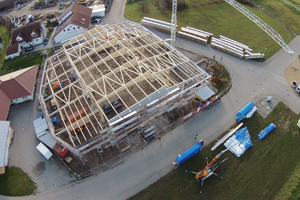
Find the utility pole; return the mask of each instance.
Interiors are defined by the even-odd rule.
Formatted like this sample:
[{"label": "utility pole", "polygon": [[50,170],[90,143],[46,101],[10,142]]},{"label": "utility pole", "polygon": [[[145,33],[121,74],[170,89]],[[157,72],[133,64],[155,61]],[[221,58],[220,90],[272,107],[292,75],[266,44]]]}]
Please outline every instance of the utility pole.
[{"label": "utility pole", "polygon": [[177,16],[177,0],[173,0],[172,7],[172,11],[171,26],[171,44],[174,48],[176,45],[176,32]]}]

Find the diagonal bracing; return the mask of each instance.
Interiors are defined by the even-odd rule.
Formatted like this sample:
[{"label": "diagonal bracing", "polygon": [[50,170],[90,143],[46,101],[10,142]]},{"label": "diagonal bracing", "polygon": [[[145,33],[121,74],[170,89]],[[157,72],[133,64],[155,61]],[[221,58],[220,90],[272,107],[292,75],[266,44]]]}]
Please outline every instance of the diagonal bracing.
[{"label": "diagonal bracing", "polygon": [[274,29],[261,19],[245,7],[234,0],[224,0],[239,11],[247,17],[256,24],[262,29],[278,43],[290,56],[294,55],[294,53],[288,46],[279,33],[274,30]]}]

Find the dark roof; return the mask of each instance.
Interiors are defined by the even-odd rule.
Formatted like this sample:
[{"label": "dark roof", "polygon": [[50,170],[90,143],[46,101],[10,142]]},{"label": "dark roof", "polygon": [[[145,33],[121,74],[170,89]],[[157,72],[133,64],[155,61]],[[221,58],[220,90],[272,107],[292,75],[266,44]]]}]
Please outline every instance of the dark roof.
[{"label": "dark roof", "polygon": [[32,38],[31,33],[34,31],[37,35],[38,38],[41,34],[41,22],[36,22],[25,26],[19,27],[21,28],[13,29],[12,31],[12,35],[11,44],[13,44],[18,43],[16,39],[18,35],[23,38],[23,41],[30,42],[32,41]]},{"label": "dark roof", "polygon": [[7,46],[6,51],[6,55],[10,55],[18,52],[18,48],[19,44],[17,43]]},{"label": "dark roof", "polygon": [[60,24],[58,25],[54,35],[54,37],[60,32],[67,26],[70,24],[72,24],[85,28],[89,28],[91,19],[92,9],[74,3],[71,7],[62,14],[58,21],[64,17],[69,11],[72,11],[72,14]]},{"label": "dark roof", "polygon": [[0,9],[8,7],[12,7],[12,5],[13,5],[15,0],[7,0],[0,2]]}]

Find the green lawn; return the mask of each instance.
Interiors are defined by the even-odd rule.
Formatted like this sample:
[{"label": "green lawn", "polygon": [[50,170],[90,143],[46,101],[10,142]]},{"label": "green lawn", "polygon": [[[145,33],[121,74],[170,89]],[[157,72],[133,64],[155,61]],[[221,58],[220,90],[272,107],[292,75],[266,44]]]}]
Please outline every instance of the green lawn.
[{"label": "green lawn", "polygon": [[[294,32],[298,35],[300,34],[300,11],[296,9],[292,6],[282,0],[255,0],[255,2],[262,6],[265,9],[273,15],[279,20],[282,22]],[[292,3],[300,8],[300,1],[298,0],[288,0]]]},{"label": "green lawn", "polygon": [[[217,154],[225,148],[221,146],[212,152],[210,150],[213,144],[207,145],[202,151],[175,170],[155,183],[145,190],[130,199],[132,200],[161,199],[170,199],[174,200],[191,199],[226,199],[230,200],[237,199],[262,200],[273,199],[282,186],[287,182],[288,178],[297,173],[299,178],[300,166],[299,167],[300,156],[300,148],[298,148],[300,141],[299,129],[296,125],[299,117],[288,108],[284,104],[280,102],[268,117],[264,119],[256,112],[251,119],[243,120],[244,125],[248,127],[249,132],[252,138],[253,146],[249,149],[239,158],[236,157],[229,151],[222,155],[221,160],[227,157],[230,158],[218,168],[215,172],[221,176],[223,176],[223,180],[213,176],[204,181],[203,194],[199,194],[201,184],[196,181],[193,174],[184,173],[185,170],[200,171],[205,165],[205,157],[211,159]],[[287,187],[289,191],[279,197],[286,197],[282,199],[293,198],[299,198],[299,194],[300,182],[298,177],[294,181],[290,181]],[[258,139],[257,134],[272,122],[278,127],[260,142]],[[175,160],[176,155],[173,155]]]},{"label": "green lawn", "polygon": [[37,55],[37,53],[35,52],[30,53],[24,54],[14,59],[10,60],[5,60],[1,69],[3,69],[0,71],[0,75],[3,75],[17,70],[32,66],[37,64],[41,64],[43,59],[43,55]]},{"label": "green lawn", "polygon": [[29,195],[33,194],[36,188],[35,184],[20,168],[14,167],[10,167],[6,172],[4,175],[0,175],[0,193],[1,195],[10,196],[22,196]]},{"label": "green lawn", "polygon": [[[282,48],[276,42],[254,23],[234,8],[225,2],[215,3],[216,4],[199,5],[210,1],[205,0],[185,0],[190,6],[190,8],[182,11],[177,11],[177,23],[179,27],[190,26],[213,33],[215,37],[223,35],[248,45],[256,52],[264,52],[265,48],[267,48],[266,53],[266,59]],[[155,5],[156,1],[148,0],[144,0],[148,2],[149,12],[145,13],[138,11],[140,1],[135,3],[126,4],[125,13],[125,17],[130,20],[138,22],[145,16],[171,22],[171,12],[161,13]],[[266,14],[260,9],[248,8],[281,34],[282,38],[288,42],[292,40],[294,36],[281,24]],[[300,15],[293,14],[289,9],[285,9],[281,12],[284,12],[285,16],[291,17],[291,21],[285,21],[283,22],[293,30],[300,34],[300,26],[297,25],[300,23]],[[282,6],[284,7],[282,2],[280,1]]]}]

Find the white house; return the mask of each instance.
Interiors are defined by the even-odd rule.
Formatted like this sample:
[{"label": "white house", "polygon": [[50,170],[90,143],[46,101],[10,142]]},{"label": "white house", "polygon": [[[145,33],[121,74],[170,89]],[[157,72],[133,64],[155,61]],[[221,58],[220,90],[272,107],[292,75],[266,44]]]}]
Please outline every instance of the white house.
[{"label": "white house", "polygon": [[15,29],[12,30],[11,46],[17,43],[19,43],[21,48],[25,48],[33,45],[34,46],[38,45],[43,43],[44,40],[47,36],[47,30],[45,26],[42,22],[35,22],[19,28]]},{"label": "white house", "polygon": [[[23,69],[4,75],[0,77],[0,99],[4,100],[9,99],[11,104],[14,104],[21,103],[28,100],[33,100],[35,88],[37,73],[38,73],[39,65],[34,66]],[[4,102],[3,104],[0,104],[0,112],[3,112],[3,119],[5,116],[4,114],[8,115],[7,114],[7,110],[8,112],[7,106],[9,105],[4,106]]]},{"label": "white house", "polygon": [[18,43],[15,44],[7,46],[6,51],[6,55],[5,59],[10,59],[8,58],[12,59],[19,56],[20,55],[22,51],[21,49],[21,45]]},{"label": "white house", "polygon": [[5,168],[8,164],[8,155],[9,151],[8,150],[11,143],[11,139],[13,138],[13,130],[10,126],[10,122],[8,121],[0,121],[0,174],[4,174],[5,172]]},{"label": "white house", "polygon": [[60,18],[58,20],[59,25],[58,25],[54,35],[53,38],[56,43],[64,41],[74,37],[87,31],[90,25],[92,10],[92,9],[77,4],[73,4],[66,12],[62,14]]}]

